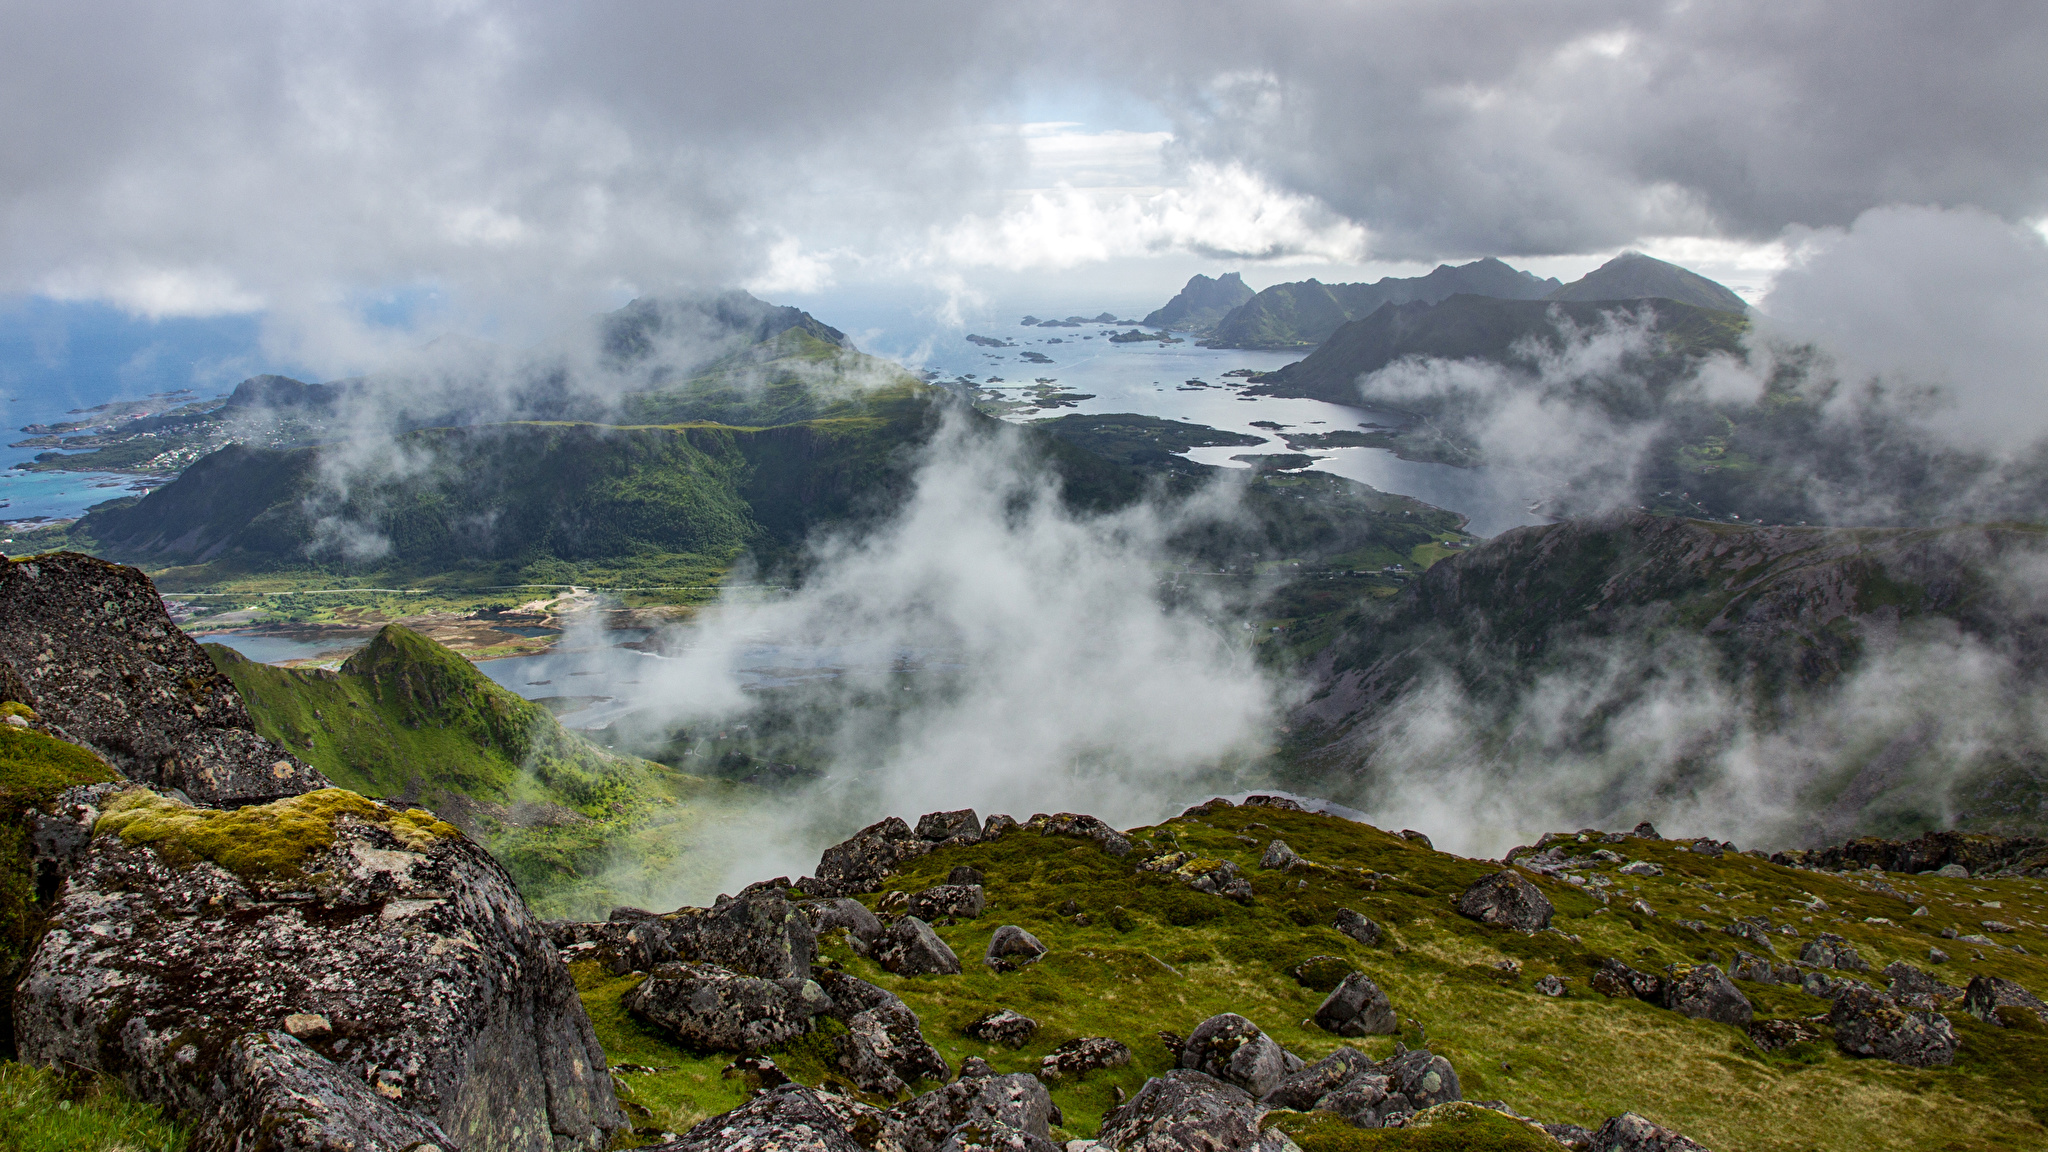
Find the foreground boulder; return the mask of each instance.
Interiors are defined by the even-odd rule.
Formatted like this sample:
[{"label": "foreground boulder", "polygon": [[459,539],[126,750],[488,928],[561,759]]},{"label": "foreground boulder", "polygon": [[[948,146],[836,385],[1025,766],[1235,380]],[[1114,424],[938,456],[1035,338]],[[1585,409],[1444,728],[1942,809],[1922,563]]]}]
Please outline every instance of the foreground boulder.
[{"label": "foreground boulder", "polygon": [[[24,1061],[102,1071],[122,1079],[135,1095],[196,1121],[224,1110],[223,1086],[240,1083],[287,1096],[299,1085],[363,1084],[401,1111],[435,1124],[455,1146],[541,1152],[603,1147],[624,1123],[595,1034],[564,966],[499,864],[455,829],[422,811],[401,812],[334,788],[233,811],[197,809],[139,788],[110,800],[15,994],[17,1042]],[[332,1074],[271,1032],[297,1024],[304,1049],[340,1070]]]},{"label": "foreground boulder", "polygon": [[899,997],[879,987],[840,972],[822,969],[815,978],[833,1004],[828,1013],[846,1025],[847,1033],[838,1038],[834,1065],[862,1090],[893,1096],[917,1080],[946,1078],[950,1070],[944,1058],[923,1036],[918,1018]]},{"label": "foreground boulder", "polygon": [[1320,1027],[1337,1035],[1351,1038],[1399,1032],[1398,1017],[1385,993],[1365,973],[1353,972],[1333,990],[1314,1014],[1314,1021]]},{"label": "foreground boulder", "polygon": [[983,963],[998,971],[1010,971],[1039,960],[1048,949],[1035,935],[1016,925],[1004,925],[995,931],[985,952]]},{"label": "foreground boulder", "polygon": [[826,898],[877,891],[884,880],[900,866],[929,852],[934,844],[919,837],[904,820],[893,816],[866,827],[846,840],[825,850],[819,864],[816,877],[805,877],[797,883],[808,895]]},{"label": "foreground boulder", "polygon": [[816,982],[802,977],[775,979],[750,976],[710,963],[674,962],[660,966],[622,998],[622,1005],[635,1015],[671,1033],[684,1044],[698,1050],[750,1054],[794,1039],[811,1031],[815,1019],[833,1004]]},{"label": "foreground boulder", "polygon": [[1331,926],[1339,932],[1366,946],[1376,945],[1382,937],[1382,929],[1377,923],[1357,911],[1346,908],[1340,908]]},{"label": "foreground boulder", "polygon": [[1964,993],[1964,1010],[1987,1023],[2003,1026],[2012,1022],[2008,1017],[2012,1011],[2031,1013],[2043,1024],[2048,1024],[2048,1006],[2019,984],[2002,978],[1985,976],[1974,976]]},{"label": "foreground boulder", "polygon": [[909,901],[909,912],[929,922],[944,918],[959,920],[970,920],[980,916],[986,905],[984,890],[980,884],[946,884],[925,889],[911,895]]},{"label": "foreground boulder", "polygon": [[1828,1018],[1840,1050],[1851,1055],[1881,1058],[1916,1068],[1951,1064],[1958,1044],[1949,1020],[1936,1012],[1902,1010],[1887,994],[1860,985],[1845,989],[1835,998]]},{"label": "foreground boulder", "polygon": [[1131,1061],[1132,1055],[1128,1047],[1120,1042],[1108,1037],[1081,1037],[1063,1043],[1041,1059],[1039,1076],[1047,1081],[1078,1077],[1097,1069],[1127,1066]]},{"label": "foreground boulder", "polygon": [[810,924],[815,939],[836,931],[844,931],[850,944],[859,955],[867,955],[883,935],[884,925],[880,918],[856,900],[841,897],[801,902],[798,906]]},{"label": "foreground boulder", "polygon": [[966,1035],[989,1042],[1016,1048],[1022,1047],[1039,1026],[1035,1020],[1009,1009],[1001,1009],[978,1018],[963,1029]]},{"label": "foreground boulder", "polygon": [[1028,1074],[966,1076],[961,1079],[889,1109],[884,1118],[881,1144],[905,1152],[936,1152],[965,1147],[1010,1148],[1025,1152],[1059,1152],[1050,1139],[1050,1126],[1057,1112],[1043,1083]]},{"label": "foreground boulder", "polygon": [[1936,979],[1931,973],[1901,961],[1895,961],[1883,970],[1883,975],[1889,980],[1888,992],[1903,1007],[1922,1010],[1938,1009],[1944,1001],[1964,995],[1964,991]]},{"label": "foreground boulder", "polygon": [[896,918],[887,928],[874,950],[875,959],[885,969],[897,975],[945,974],[956,975],[963,971],[957,956],[933,930],[929,924],[915,916],[905,915]]},{"label": "foreground boulder", "polygon": [[6,695],[35,710],[53,736],[91,749],[133,782],[179,791],[202,805],[231,806],[262,802],[332,786],[324,776],[259,735],[238,693],[202,648],[172,622],[152,582],[138,570],[75,553],[54,553],[19,562],[0,559],[0,683],[7,685]]},{"label": "foreground boulder", "polygon": [[1512,871],[1502,871],[1481,880],[1466,889],[1457,900],[1456,909],[1461,914],[1489,925],[1527,933],[1539,931],[1549,926],[1554,912],[1552,904],[1536,885]]},{"label": "foreground boulder", "polygon": [[660,919],[667,925],[670,941],[679,959],[710,963],[745,974],[770,979],[808,978],[816,956],[815,934],[803,909],[792,903],[779,891],[754,889],[732,899],[721,898],[711,909],[686,908]]},{"label": "foreground boulder", "polygon": [[1270,1106],[1301,1111],[1313,1110],[1322,1098],[1357,1077],[1373,1071],[1376,1065],[1369,1057],[1350,1047],[1340,1047],[1330,1055],[1285,1077],[1262,1101]]},{"label": "foreground boulder", "polygon": [[1260,1098],[1275,1089],[1286,1077],[1304,1067],[1304,1062],[1284,1049],[1249,1020],[1232,1012],[1205,1019],[1187,1038],[1180,1053],[1180,1066],[1230,1083]]},{"label": "foreground boulder", "polygon": [[1260,1132],[1258,1121],[1261,1111],[1256,1101],[1240,1087],[1195,1070],[1177,1069],[1151,1079],[1126,1103],[1106,1113],[1097,1140],[1109,1152],[1185,1152],[1196,1148],[1205,1152],[1281,1152],[1293,1143],[1280,1131]]}]

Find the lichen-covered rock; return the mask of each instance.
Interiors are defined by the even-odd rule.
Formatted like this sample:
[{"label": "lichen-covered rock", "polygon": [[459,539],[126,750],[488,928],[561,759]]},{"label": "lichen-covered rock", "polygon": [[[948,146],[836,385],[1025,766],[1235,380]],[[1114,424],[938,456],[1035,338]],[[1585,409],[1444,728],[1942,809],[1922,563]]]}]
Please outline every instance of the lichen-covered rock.
[{"label": "lichen-covered rock", "polygon": [[1745,1031],[1758,1048],[1766,1052],[1776,1051],[1794,1044],[1820,1039],[1821,1034],[1818,1028],[1803,1020],[1785,1019],[1754,1019],[1745,1027]]},{"label": "lichen-covered rock", "polygon": [[1263,794],[1248,795],[1243,804],[1248,807],[1267,807],[1279,810],[1298,812],[1306,811],[1299,802],[1285,797]]},{"label": "lichen-covered rock", "polygon": [[995,931],[985,952],[983,963],[1000,971],[1009,971],[1036,961],[1046,953],[1047,947],[1031,933],[1016,925],[1004,925]]},{"label": "lichen-covered rock", "polygon": [[[1008,1131],[1049,1143],[1051,1124],[1056,1111],[1044,1084],[1027,1073],[964,1078],[887,1110],[879,1145],[903,1152],[939,1152],[953,1136],[986,1141]],[[1026,1141],[1024,1147],[1038,1148]]]},{"label": "lichen-covered rock", "polygon": [[1367,946],[1375,946],[1382,937],[1382,930],[1378,924],[1362,914],[1347,908],[1340,908],[1332,925],[1337,931]]},{"label": "lichen-covered rock", "polygon": [[983,824],[977,814],[972,808],[953,811],[929,813],[921,817],[915,829],[915,834],[921,839],[933,842],[960,840],[971,843],[982,839]]},{"label": "lichen-covered rock", "polygon": [[1973,977],[1964,993],[1964,1010],[1987,1023],[2003,1026],[2006,1022],[2000,1009],[2015,1009],[2032,1012],[2044,1023],[2048,1023],[2048,1006],[2021,985],[2006,979],[1981,975]]},{"label": "lichen-covered rock", "polygon": [[1105,852],[1114,857],[1123,858],[1132,852],[1132,844],[1128,838],[1098,818],[1088,815],[1072,813],[1057,813],[1052,815],[1036,814],[1027,822],[1027,826],[1036,828],[1042,835],[1059,835],[1079,837],[1093,841]]},{"label": "lichen-covered rock", "polygon": [[1903,1007],[1922,1010],[1935,1010],[1943,1001],[1963,995],[1964,990],[1943,983],[1924,970],[1902,961],[1895,961],[1882,971],[1888,982],[1887,992]]},{"label": "lichen-covered rock", "polygon": [[1888,995],[1860,985],[1843,991],[1834,1000],[1829,1019],[1838,1047],[1847,1054],[1881,1058],[1915,1068],[1952,1064],[1957,1043],[1949,1020],[1938,1013],[1903,1010]]},{"label": "lichen-covered rock", "polygon": [[923,1037],[920,1021],[900,998],[879,987],[846,974],[828,969],[816,973],[816,982],[833,1003],[827,1013],[842,1022],[848,1030],[836,1042],[835,1066],[862,1090],[892,1096],[919,1079],[944,1079],[950,1070],[942,1055]]},{"label": "lichen-covered rock", "polygon": [[1730,979],[1770,984],[1798,984],[1801,980],[1801,970],[1794,964],[1778,964],[1769,959],[1739,950],[1729,972]]},{"label": "lichen-covered rock", "polygon": [[958,957],[925,921],[911,914],[898,917],[888,925],[881,940],[874,949],[875,960],[886,970],[898,975],[959,974],[962,970]]},{"label": "lichen-covered rock", "polygon": [[610,1132],[625,1125],[591,1024],[556,952],[499,865],[454,828],[419,810],[401,812],[334,789],[230,811],[197,809],[136,788],[108,802],[88,851],[73,871],[15,996],[17,1039],[23,1060],[108,1071],[138,1096],[195,1119],[217,1108],[211,1088],[241,1035],[276,1031],[293,1015],[325,1017],[332,1030],[308,1033],[307,1046],[405,1111],[433,1120],[459,1147],[546,1151],[605,1147]]},{"label": "lichen-covered rock", "polygon": [[1375,1066],[1370,1058],[1350,1047],[1340,1047],[1330,1055],[1287,1076],[1261,1099],[1268,1106],[1303,1111],[1312,1110],[1323,1097],[1358,1076],[1372,1072]]},{"label": "lichen-covered rock", "polygon": [[1588,1152],[1709,1152],[1703,1146],[1675,1132],[1656,1125],[1635,1113],[1626,1113],[1621,1116],[1609,1118],[1592,1137]]},{"label": "lichen-covered rock", "polygon": [[824,1104],[820,1093],[792,1083],[762,1094],[735,1110],[704,1120],[678,1140],[656,1146],[648,1152],[867,1152],[863,1145],[853,1141],[841,1116]]},{"label": "lichen-covered rock", "polygon": [[1039,1026],[1035,1020],[1009,1009],[1001,1009],[984,1015],[967,1025],[962,1031],[968,1036],[1013,1048],[1022,1047]]},{"label": "lichen-covered rock", "polygon": [[1818,968],[1859,971],[1869,971],[1870,965],[1861,958],[1855,947],[1843,938],[1835,934],[1823,933],[1814,940],[1807,943],[1801,952],[1800,961]]},{"label": "lichen-covered rock", "polygon": [[1280,1046],[1249,1020],[1231,1012],[1209,1017],[1194,1029],[1182,1046],[1179,1063],[1182,1068],[1202,1072],[1248,1091],[1255,1097],[1264,1097],[1289,1075],[1303,1067],[1303,1062]]},{"label": "lichen-covered rock", "polygon": [[1804,973],[1800,986],[1805,994],[1832,1001],[1848,990],[1855,989],[1875,990],[1865,982],[1831,976],[1822,971],[1810,970]]},{"label": "lichen-covered rock", "polygon": [[878,890],[883,881],[903,864],[927,854],[933,846],[932,842],[920,838],[904,820],[893,816],[866,827],[846,840],[825,850],[821,857],[816,877],[807,877],[797,883],[808,895],[828,898]]},{"label": "lichen-covered rock", "polygon": [[982,886],[985,881],[985,875],[978,869],[968,865],[958,865],[949,871],[946,883],[950,885],[971,885]]},{"label": "lichen-covered rock", "polygon": [[1663,984],[1663,1003],[1666,1008],[1688,1017],[1735,1025],[1747,1024],[1753,1015],[1752,1006],[1717,965],[1706,964],[1692,967],[1679,966]]},{"label": "lichen-covered rock", "polygon": [[1390,1075],[1375,1069],[1357,1074],[1317,1099],[1314,1105],[1315,1110],[1331,1112],[1362,1128],[1378,1128],[1384,1126],[1388,1118],[1413,1111],[1413,1106],[1406,1096],[1398,1092]]},{"label": "lichen-covered rock", "polygon": [[1280,1131],[1260,1132],[1258,1104],[1241,1088],[1198,1071],[1180,1068],[1151,1079],[1126,1103],[1106,1113],[1096,1141],[1107,1152],[1281,1152],[1292,1144]]},{"label": "lichen-covered rock", "polygon": [[815,934],[804,911],[777,891],[754,889],[730,900],[722,899],[710,909],[686,908],[661,918],[678,959],[712,964],[744,974],[769,979],[808,978],[816,955]]},{"label": "lichen-covered rock", "polygon": [[1130,1063],[1132,1055],[1128,1047],[1120,1042],[1108,1037],[1080,1037],[1063,1043],[1041,1059],[1039,1075],[1042,1079],[1054,1081],[1082,1076],[1088,1072],[1103,1068],[1124,1066]]},{"label": "lichen-covered rock", "polygon": [[1265,869],[1274,870],[1283,870],[1307,863],[1284,840],[1274,839],[1269,843],[1262,856],[1260,866]]},{"label": "lichen-covered rock", "polygon": [[1589,980],[1590,987],[1604,995],[1617,998],[1631,997],[1654,1002],[1661,1001],[1663,981],[1659,976],[1634,969],[1616,959],[1609,958],[1602,961],[1600,967]]},{"label": "lichen-covered rock", "polygon": [[996,839],[1005,833],[1020,826],[1012,816],[998,813],[990,815],[985,819],[981,837],[984,841]]},{"label": "lichen-covered rock", "polygon": [[75,553],[54,553],[19,562],[0,560],[0,673],[55,736],[93,750],[132,781],[181,791],[202,805],[231,806],[262,802],[331,786],[324,776],[259,735],[234,685],[199,646],[172,622],[153,584],[139,570]]},{"label": "lichen-covered rock", "polygon": [[1567,985],[1564,979],[1553,973],[1542,976],[1535,982],[1534,989],[1538,994],[1554,998],[1561,998],[1567,994]]},{"label": "lichen-covered rock", "polygon": [[660,966],[622,998],[623,1007],[637,1016],[672,1033],[683,1044],[701,1050],[750,1054],[794,1039],[812,1030],[814,1019],[833,1005],[816,981],[800,977],[773,979],[745,975],[713,964],[682,961]]},{"label": "lichen-covered rock", "polygon": [[1447,1059],[1424,1048],[1398,1052],[1377,1065],[1375,1071],[1390,1078],[1393,1091],[1407,1098],[1412,1108],[1418,1111],[1438,1104],[1462,1099],[1460,1083],[1454,1068]]},{"label": "lichen-covered rock", "polygon": [[959,920],[970,920],[979,916],[987,905],[984,890],[979,884],[963,885],[946,884],[924,889],[911,895],[909,905],[910,913],[930,922],[944,917]]},{"label": "lichen-covered rock", "polygon": [[232,1042],[218,1076],[209,1084],[212,1106],[200,1112],[192,1145],[204,1149],[240,1149],[259,1134],[264,1152],[333,1152],[338,1149],[390,1152],[427,1146],[455,1147],[431,1118],[407,1110],[378,1094],[365,1081],[284,1032],[246,1032]]},{"label": "lichen-covered rock", "polygon": [[885,932],[882,920],[858,901],[843,897],[799,902],[798,906],[811,926],[815,940],[835,931],[844,931],[857,954],[866,955]]},{"label": "lichen-covered rock", "polygon": [[1457,900],[1456,909],[1461,914],[1489,925],[1527,933],[1539,931],[1549,926],[1554,910],[1551,903],[1535,885],[1512,871],[1502,871],[1482,879],[1465,890]]},{"label": "lichen-covered rock", "polygon": [[1398,1017],[1384,991],[1364,973],[1354,971],[1336,987],[1314,1013],[1314,1022],[1326,1031],[1349,1038],[1399,1032]]}]

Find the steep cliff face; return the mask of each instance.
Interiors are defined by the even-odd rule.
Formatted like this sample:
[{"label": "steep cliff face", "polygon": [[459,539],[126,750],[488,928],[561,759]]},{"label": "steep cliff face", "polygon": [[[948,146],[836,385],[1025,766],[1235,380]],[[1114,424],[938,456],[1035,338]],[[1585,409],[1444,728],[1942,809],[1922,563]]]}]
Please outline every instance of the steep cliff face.
[{"label": "steep cliff face", "polygon": [[328,784],[318,772],[259,735],[239,696],[201,648],[174,625],[152,583],[138,570],[73,553],[56,553],[0,565],[0,684],[6,695],[34,709],[54,735],[97,752],[132,781],[181,791],[203,805],[237,805],[299,794]]},{"label": "steep cliff face", "polygon": [[[2048,673],[2048,616],[2032,590],[2048,535],[2038,528],[1849,529],[1745,527],[1633,513],[1512,531],[1434,567],[1392,603],[1361,610],[1312,664],[1313,694],[1292,716],[1291,755],[1300,771],[1367,787],[1428,693],[1454,703],[1432,715],[1457,718],[1466,763],[1508,787],[1540,756],[1604,756],[1632,737],[1627,725],[1649,724],[1644,709],[1677,705],[1719,713],[1724,732],[1703,720],[1687,753],[1696,769],[1740,739],[1778,732],[1836,706],[1827,734],[1767,756],[1760,773],[1809,774],[1811,837],[1836,838],[1859,826],[1882,795],[1935,772],[1956,784],[1990,775],[1991,798],[1950,809],[2015,831],[2043,821],[2034,804],[2042,759],[2026,716]],[[1883,710],[1871,709],[1875,668],[1899,684]],[[1975,724],[1973,749],[1942,738],[1942,728]],[[1977,676],[1960,704],[1941,678]]]}]

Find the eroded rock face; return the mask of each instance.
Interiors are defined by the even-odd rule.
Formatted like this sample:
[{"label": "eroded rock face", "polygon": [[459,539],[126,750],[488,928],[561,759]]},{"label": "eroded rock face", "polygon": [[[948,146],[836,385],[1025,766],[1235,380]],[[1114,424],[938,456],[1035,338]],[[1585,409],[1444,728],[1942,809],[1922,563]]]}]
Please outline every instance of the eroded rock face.
[{"label": "eroded rock face", "polygon": [[1843,991],[1834,1001],[1829,1017],[1839,1049],[1853,1055],[1876,1057],[1915,1067],[1952,1064],[1957,1041],[1947,1018],[1937,1013],[1903,1010],[1887,995],[1860,985]]},{"label": "eroded rock face", "polygon": [[102,1070],[121,1078],[137,1096],[195,1120],[217,1110],[214,1080],[313,1084],[302,1056],[274,1037],[236,1049],[244,1035],[268,1036],[299,1016],[305,1048],[408,1114],[432,1121],[458,1146],[540,1152],[604,1148],[610,1132],[624,1126],[599,1044],[565,968],[500,865],[457,831],[424,812],[401,813],[336,789],[230,812],[197,810],[138,789],[111,800],[88,849],[75,867],[16,995],[17,1036],[24,1060]]},{"label": "eroded rock face", "polygon": [[1327,1031],[1346,1038],[1399,1032],[1398,1017],[1385,993],[1365,973],[1353,972],[1334,989],[1314,1014],[1315,1024]]},{"label": "eroded rock face", "polygon": [[1530,933],[1549,927],[1554,910],[1548,898],[1532,883],[1511,871],[1502,871],[1479,881],[1471,886],[1459,897],[1456,906],[1459,913],[1489,925]]},{"label": "eroded rock face", "polygon": [[945,974],[957,976],[962,970],[958,957],[927,923],[915,916],[905,915],[896,918],[887,928],[882,939],[874,950],[875,959],[885,969],[898,975]]},{"label": "eroded rock face", "polygon": [[1125,1104],[1106,1113],[1097,1141],[1110,1152],[1184,1152],[1193,1148],[1211,1152],[1280,1152],[1292,1142],[1277,1131],[1261,1133],[1258,1126],[1259,1106],[1243,1089],[1198,1071],[1180,1068],[1151,1079]]},{"label": "eroded rock face", "polygon": [[193,1144],[199,1148],[234,1149],[245,1145],[251,1135],[261,1133],[262,1148],[279,1152],[327,1152],[339,1148],[410,1149],[423,1144],[452,1149],[453,1144],[431,1118],[405,1110],[379,1094],[358,1077],[284,1032],[247,1032],[231,1045],[221,1073],[210,1085],[213,1105],[199,1116]]},{"label": "eroded rock face", "polygon": [[633,1014],[672,1033],[682,1044],[702,1050],[751,1054],[794,1039],[812,1030],[815,1017],[830,1008],[832,1003],[817,983],[803,977],[772,979],[750,976],[708,963],[676,962],[662,965],[626,994],[621,1003]]},{"label": "eroded rock face", "polygon": [[152,583],[138,570],[75,553],[55,553],[20,562],[0,560],[0,669],[55,736],[91,749],[136,783],[180,790],[202,805],[229,806],[266,801],[331,786],[324,776],[259,735],[238,693],[198,644],[174,625]]},{"label": "eroded rock face", "polygon": [[1277,1087],[1285,1078],[1302,1067],[1304,1063],[1273,1040],[1249,1020],[1232,1012],[1205,1019],[1186,1039],[1180,1055],[1180,1067],[1208,1074],[1262,1098]]}]

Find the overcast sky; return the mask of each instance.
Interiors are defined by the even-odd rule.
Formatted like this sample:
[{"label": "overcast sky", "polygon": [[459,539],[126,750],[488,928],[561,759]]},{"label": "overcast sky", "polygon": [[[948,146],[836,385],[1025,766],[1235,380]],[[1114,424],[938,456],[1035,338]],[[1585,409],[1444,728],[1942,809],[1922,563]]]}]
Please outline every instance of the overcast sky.
[{"label": "overcast sky", "polygon": [[[973,297],[1076,276],[1162,300],[1191,272],[1242,269],[1254,285],[1313,275],[1359,278],[1492,254],[1567,279],[1631,245],[1683,261],[1761,300],[1787,262],[1849,242],[1865,213],[1908,205],[2025,247],[2048,209],[2048,4],[1992,0],[1964,6],[1833,0],[1679,2],[1444,0],[1428,3],[611,3],[187,3],[0,4],[0,294],[107,303],[143,317],[259,314],[309,362],[346,370],[386,336],[452,328],[511,338],[644,292],[745,283],[768,297],[876,287]],[[1891,230],[1887,250],[1943,241],[1933,227]]]}]

